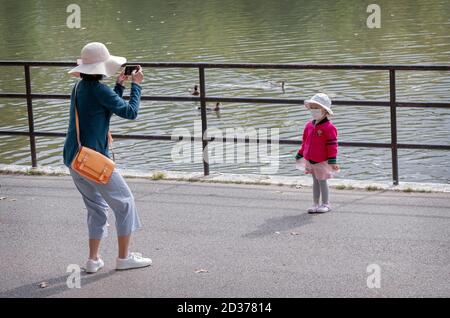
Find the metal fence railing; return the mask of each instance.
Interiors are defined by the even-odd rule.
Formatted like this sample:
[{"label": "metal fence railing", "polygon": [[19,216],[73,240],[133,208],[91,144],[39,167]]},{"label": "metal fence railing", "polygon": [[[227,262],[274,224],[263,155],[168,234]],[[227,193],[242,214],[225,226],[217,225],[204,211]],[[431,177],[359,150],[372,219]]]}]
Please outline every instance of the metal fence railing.
[{"label": "metal fence railing", "polygon": [[[204,133],[207,129],[207,123],[206,102],[268,103],[275,104],[301,104],[304,100],[294,99],[256,98],[229,98],[206,95],[206,88],[205,69],[261,69],[306,70],[310,69],[333,70],[349,70],[362,71],[373,70],[389,72],[389,88],[390,96],[389,101],[348,101],[344,100],[332,101],[336,105],[349,105],[383,107],[390,107],[390,118],[391,138],[390,143],[360,142],[350,142],[340,141],[338,146],[351,147],[362,147],[391,148],[392,176],[394,185],[399,184],[398,161],[398,149],[415,149],[450,150],[450,145],[438,145],[397,143],[397,108],[402,107],[450,108],[450,103],[434,103],[400,102],[396,101],[396,71],[450,71],[450,65],[354,65],[330,64],[326,65],[308,64],[268,64],[206,63],[169,63],[130,62],[127,64],[139,64],[145,68],[190,68],[198,69],[200,93],[199,97],[161,96],[154,96],[142,95],[141,100],[160,101],[169,101],[188,102],[199,101],[201,106],[202,137],[188,137],[193,141],[202,141],[203,150],[210,142],[216,141],[229,142],[263,142],[271,143],[270,139],[263,140],[246,138],[242,140],[237,139],[206,137]],[[20,66],[24,68],[25,82],[25,93],[0,93],[0,98],[13,98],[26,99],[27,103],[28,125],[28,131],[0,130],[0,135],[13,135],[29,136],[32,167],[37,167],[36,144],[36,137],[64,137],[66,133],[52,132],[44,132],[34,131],[33,100],[38,99],[70,99],[70,95],[58,94],[40,94],[32,93],[30,67],[72,67],[77,64],[70,62],[24,61],[0,61],[0,66]],[[157,140],[174,141],[173,136],[167,135],[113,134],[113,138],[126,139]],[[203,152],[203,167],[204,175],[209,175],[209,166],[207,152]],[[281,139],[276,141],[281,144],[301,145],[301,140],[295,140]],[[184,139],[180,135],[179,140]]]}]

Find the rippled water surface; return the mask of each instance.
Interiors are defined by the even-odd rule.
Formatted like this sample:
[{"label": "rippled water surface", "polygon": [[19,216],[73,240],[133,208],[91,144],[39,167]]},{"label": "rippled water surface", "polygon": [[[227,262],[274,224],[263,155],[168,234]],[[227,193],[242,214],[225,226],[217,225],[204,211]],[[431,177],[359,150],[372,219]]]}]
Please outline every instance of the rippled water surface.
[{"label": "rippled water surface", "polygon": [[[368,15],[365,1],[245,1],[241,0],[223,1],[77,1],[81,8],[81,29],[66,28],[66,3],[60,1],[0,0],[0,59],[49,60],[75,60],[84,44],[91,41],[105,42],[113,54],[127,57],[129,61],[212,62],[429,64],[450,64],[450,0],[416,1],[377,1],[381,9],[381,29],[367,29],[366,22]],[[320,90],[336,100],[372,100],[385,101],[389,99],[389,77],[386,71],[303,70],[298,71],[253,70],[206,70],[207,94],[211,96],[240,97],[307,98]],[[302,128],[309,115],[302,105],[279,105],[224,103],[220,114],[208,113],[208,126],[218,128],[223,132],[230,128],[279,130],[280,138],[300,140]],[[114,118],[112,128],[115,133],[170,134],[178,128],[185,128],[193,135],[195,123],[201,121],[197,103],[161,102],[144,101],[137,121],[127,121]],[[389,107],[335,106],[334,122],[338,128],[340,141],[390,142]],[[449,144],[450,122],[450,109],[423,108],[400,108],[398,112],[398,141],[402,143]],[[121,167],[146,170],[165,169],[169,170],[202,171],[202,162],[176,163],[171,160],[172,142],[124,140],[116,140],[115,145]],[[450,72],[426,72],[404,71],[397,73],[397,97],[398,101],[450,102]],[[412,150],[399,150],[400,180],[405,181],[450,182],[450,151]],[[339,158],[342,168],[339,178],[386,180],[391,179],[391,157],[389,149],[341,147]],[[190,96],[189,89],[199,82],[196,69],[145,69],[144,94]],[[68,102],[63,100],[34,100],[33,103],[36,131],[66,132],[68,117]],[[38,93],[69,93],[75,80],[66,74],[69,68],[32,68],[32,91]],[[19,99],[0,99],[0,129],[27,130],[26,102]],[[28,138],[1,136],[0,141],[0,163],[30,165]],[[62,165],[62,138],[48,138],[38,137],[38,164],[55,166]],[[24,92],[23,70],[18,67],[3,67],[0,79],[0,92]],[[237,162],[211,163],[210,172],[261,173],[262,162]],[[296,175],[292,160],[297,146],[280,145],[278,175]],[[285,92],[280,87],[280,81],[286,81]],[[192,155],[198,154],[198,149],[192,148]]]}]

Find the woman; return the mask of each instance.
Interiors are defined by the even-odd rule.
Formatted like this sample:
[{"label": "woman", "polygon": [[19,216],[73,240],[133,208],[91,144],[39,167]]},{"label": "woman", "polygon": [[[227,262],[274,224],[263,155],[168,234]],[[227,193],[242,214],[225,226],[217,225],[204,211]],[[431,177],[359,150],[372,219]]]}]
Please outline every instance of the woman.
[{"label": "woman", "polygon": [[108,135],[111,115],[115,114],[126,119],[135,119],[138,113],[141,93],[141,83],[143,79],[142,69],[133,71],[130,98],[128,103],[121,98],[125,88],[122,83],[129,78],[122,72],[118,77],[114,90],[100,82],[102,78],[114,75],[127,60],[122,57],[111,56],[106,46],[101,43],[95,42],[86,45],[81,52],[81,58],[78,62],[78,66],[68,72],[81,79],[71,96],[70,119],[68,131],[64,146],[64,164],[68,166],[75,185],[81,194],[87,209],[87,220],[89,236],[89,256],[86,266],[86,273],[95,273],[105,265],[98,253],[101,239],[107,235],[107,212],[109,207],[115,212],[118,240],[118,257],[116,261],[116,269],[121,270],[143,267],[151,265],[151,259],[142,257],[140,253],[129,253],[128,249],[132,233],[140,227],[140,222],[137,212],[134,198],[127,184],[117,171],[114,171],[107,185],[95,183],[83,177],[70,168],[72,162],[78,150],[74,104],[76,95],[79,121],[81,144],[108,156]]}]

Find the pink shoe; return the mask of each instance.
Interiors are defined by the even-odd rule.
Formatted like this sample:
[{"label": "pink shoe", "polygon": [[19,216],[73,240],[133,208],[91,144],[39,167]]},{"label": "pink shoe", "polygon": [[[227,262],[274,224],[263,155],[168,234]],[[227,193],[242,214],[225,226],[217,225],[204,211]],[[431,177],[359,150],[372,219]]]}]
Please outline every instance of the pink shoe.
[{"label": "pink shoe", "polygon": [[307,210],[308,213],[313,214],[311,213],[316,213],[319,207],[319,205],[317,204],[315,205],[314,205]]},{"label": "pink shoe", "polygon": [[321,206],[317,208],[316,213],[323,213],[330,212],[331,210],[331,206],[328,204],[322,204]]}]

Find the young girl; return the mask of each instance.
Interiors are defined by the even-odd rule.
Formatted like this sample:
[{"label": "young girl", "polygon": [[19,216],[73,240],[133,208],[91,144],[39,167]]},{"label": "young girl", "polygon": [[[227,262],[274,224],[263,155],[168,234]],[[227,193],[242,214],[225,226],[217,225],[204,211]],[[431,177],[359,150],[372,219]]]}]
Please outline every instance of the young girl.
[{"label": "young girl", "polygon": [[[297,168],[304,170],[306,174],[311,174],[313,179],[313,197],[314,205],[308,209],[308,213],[323,213],[331,211],[329,199],[329,191],[327,181],[332,175],[340,169],[337,163],[338,144],[337,139],[337,130],[328,117],[333,115],[330,98],[325,93],[319,93],[314,95],[311,99],[305,101],[305,107],[309,109],[312,116],[312,120],[307,122],[304,128],[301,147],[296,156],[296,160]],[[320,194],[322,197],[322,205],[319,205]]]}]

